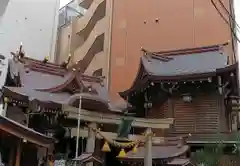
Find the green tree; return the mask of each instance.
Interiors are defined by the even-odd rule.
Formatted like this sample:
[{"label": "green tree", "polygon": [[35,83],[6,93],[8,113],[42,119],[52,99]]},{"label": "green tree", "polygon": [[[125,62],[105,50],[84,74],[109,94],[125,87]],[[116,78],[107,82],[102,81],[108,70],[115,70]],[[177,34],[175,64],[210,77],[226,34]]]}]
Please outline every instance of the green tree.
[{"label": "green tree", "polygon": [[224,145],[221,143],[217,143],[213,145],[207,145],[201,150],[197,151],[194,155],[194,160],[197,165],[202,166],[219,166],[221,155],[223,155],[223,153]]},{"label": "green tree", "polygon": [[[224,149],[226,145],[224,142],[228,141],[233,143],[232,146],[233,146],[233,150],[232,153],[238,156],[240,156],[240,134],[238,133],[234,133],[236,134],[232,134],[232,136],[227,140],[223,138],[219,137],[220,138],[218,142],[217,140],[216,143],[211,145],[205,145],[203,149],[198,151],[194,154],[193,159],[198,166],[219,166],[220,164],[220,160],[222,156],[223,154],[224,156]],[[223,141],[224,140],[226,141]]]}]

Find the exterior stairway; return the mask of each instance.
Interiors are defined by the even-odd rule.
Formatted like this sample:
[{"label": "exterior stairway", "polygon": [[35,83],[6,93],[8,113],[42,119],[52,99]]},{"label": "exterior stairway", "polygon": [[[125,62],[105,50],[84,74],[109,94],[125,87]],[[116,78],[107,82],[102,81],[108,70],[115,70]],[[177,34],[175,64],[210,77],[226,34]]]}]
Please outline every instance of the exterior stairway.
[{"label": "exterior stairway", "polygon": [[72,32],[71,43],[70,48],[72,56],[71,62],[75,67],[88,74],[93,74],[97,70],[103,68],[107,65],[107,57],[104,56],[104,42],[106,30],[107,25],[109,20],[105,18],[106,8],[106,0],[86,0],[81,3],[82,7],[88,8],[86,14],[82,17],[78,19],[74,20],[72,27]]},{"label": "exterior stairway", "polygon": [[[93,45],[96,39],[98,39],[98,36],[103,35],[105,31],[104,30],[106,23],[107,20],[106,19],[102,19],[102,20],[98,22],[91,32],[86,41],[79,47],[77,47],[77,48],[74,52],[73,61],[76,62],[83,59],[86,56],[88,56],[87,53],[91,53],[92,51],[91,52],[89,51],[91,47],[95,46]],[[104,38],[103,37],[102,42],[104,42]],[[102,50],[100,49],[99,49],[100,51]],[[102,49],[103,51],[103,46]]]},{"label": "exterior stairway", "polygon": [[84,16],[78,19],[75,19],[72,23],[72,33],[70,49],[72,54],[77,48],[82,46],[85,42],[95,27],[98,22],[105,17],[106,1],[104,0],[94,0],[97,2],[92,2],[92,4]]},{"label": "exterior stairway", "polygon": [[85,0],[79,3],[79,5],[87,10],[82,17],[73,18],[71,23],[66,26],[61,28],[59,32],[59,39],[58,50],[60,50],[56,59],[57,63],[61,63],[67,60],[69,53],[72,55],[69,66],[79,70],[84,73],[90,74],[91,75],[97,71],[102,71],[102,76],[108,76],[110,40],[110,36],[111,14],[110,10],[105,10],[111,8],[111,3],[105,0]]},{"label": "exterior stairway", "polygon": [[80,1],[79,4],[80,6],[86,9],[90,9],[89,8],[91,5],[93,1],[94,0],[82,0],[84,1],[80,0],[78,1]]}]

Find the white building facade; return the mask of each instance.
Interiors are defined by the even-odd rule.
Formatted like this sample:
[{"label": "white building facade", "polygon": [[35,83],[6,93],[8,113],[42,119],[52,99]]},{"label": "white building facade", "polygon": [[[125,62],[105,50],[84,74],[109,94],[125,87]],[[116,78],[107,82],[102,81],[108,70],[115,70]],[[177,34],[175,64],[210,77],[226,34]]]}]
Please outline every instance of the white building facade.
[{"label": "white building facade", "polygon": [[27,56],[41,60],[46,56],[50,56],[50,61],[54,57],[56,38],[57,34],[58,16],[60,0],[1,0],[0,5],[1,3],[6,4],[4,9],[0,8],[3,12],[0,11],[0,14],[3,13],[1,18],[0,29],[0,53],[6,56],[10,56],[9,53],[11,51],[15,51],[22,41]]},{"label": "white building facade", "polygon": [[27,57],[29,57],[40,60],[44,59],[47,55],[52,62],[54,60],[55,48],[57,35],[57,31],[59,10],[60,0],[0,0],[0,54],[4,55],[6,58],[4,61],[5,65],[0,64],[0,88],[4,85],[7,69],[8,58],[11,58],[10,51],[16,51],[19,47],[21,42],[23,43],[23,47]]}]

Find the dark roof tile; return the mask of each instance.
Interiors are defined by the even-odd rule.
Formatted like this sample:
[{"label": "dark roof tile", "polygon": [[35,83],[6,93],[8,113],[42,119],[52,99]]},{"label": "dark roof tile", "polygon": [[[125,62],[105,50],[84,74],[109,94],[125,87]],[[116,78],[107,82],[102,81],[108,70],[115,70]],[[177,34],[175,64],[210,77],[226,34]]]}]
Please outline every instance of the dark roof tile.
[{"label": "dark roof tile", "polygon": [[172,76],[179,75],[198,74],[203,73],[214,72],[217,70],[215,69],[223,68],[227,66],[227,56],[222,54],[218,51],[213,51],[209,52],[197,53],[183,55],[171,56],[167,56],[168,58],[172,58],[172,60],[167,61],[163,61],[160,59],[154,58],[151,56],[145,56],[141,57],[142,63],[146,71],[152,75],[159,76]]},{"label": "dark roof tile", "polygon": [[[156,159],[164,159],[177,157],[182,155],[187,152],[187,150],[190,148],[186,145],[184,145],[180,147],[176,146],[152,146],[152,156],[153,160]],[[127,153],[123,160],[132,159],[138,159],[143,160],[145,155],[145,147],[139,147],[136,153],[135,153],[131,151]]]}]

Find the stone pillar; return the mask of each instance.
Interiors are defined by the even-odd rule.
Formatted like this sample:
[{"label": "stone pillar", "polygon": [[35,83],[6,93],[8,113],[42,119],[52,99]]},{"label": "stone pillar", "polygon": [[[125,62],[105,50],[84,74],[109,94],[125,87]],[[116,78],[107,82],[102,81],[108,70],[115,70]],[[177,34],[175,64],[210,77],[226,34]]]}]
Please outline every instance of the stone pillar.
[{"label": "stone pillar", "polygon": [[145,153],[144,162],[144,166],[152,166],[152,133],[151,128],[148,128],[146,132],[147,137],[146,135],[145,146]]},{"label": "stone pillar", "polygon": [[[96,140],[95,136],[95,132],[90,128],[88,130],[88,136],[87,141],[86,152],[91,153],[93,153],[95,149],[95,138]],[[95,128],[97,127],[97,124],[96,123],[92,123],[91,122],[90,127]]]},{"label": "stone pillar", "polygon": [[[90,127],[88,130],[88,136],[87,141],[86,152],[89,153],[93,153],[95,149],[95,142],[96,140],[95,133]],[[91,123],[89,126],[93,128],[97,128],[97,124],[95,123]],[[89,162],[91,163],[87,163],[86,166],[93,166],[93,162]]]}]

